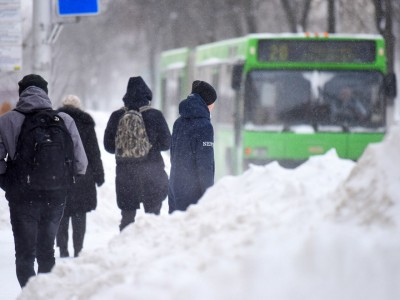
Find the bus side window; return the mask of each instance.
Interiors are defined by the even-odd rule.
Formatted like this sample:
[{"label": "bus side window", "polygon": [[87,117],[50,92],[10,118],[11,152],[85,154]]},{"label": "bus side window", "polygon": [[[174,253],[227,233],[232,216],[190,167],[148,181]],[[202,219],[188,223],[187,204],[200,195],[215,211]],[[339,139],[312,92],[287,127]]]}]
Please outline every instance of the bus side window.
[{"label": "bus side window", "polygon": [[165,100],[164,102],[166,115],[167,117],[167,121],[172,122],[176,119],[179,114],[178,108],[179,102],[183,99],[180,99],[180,81],[179,70],[172,70],[166,74],[165,82]]},{"label": "bus side window", "polygon": [[177,96],[178,101],[182,100],[186,97],[185,96],[183,93],[183,79],[180,75],[178,78]]},{"label": "bus side window", "polygon": [[214,67],[213,70],[212,74],[212,78],[211,83],[214,88],[218,91],[219,89],[219,69],[218,67]]},{"label": "bus side window", "polygon": [[257,73],[254,73],[253,76],[249,76],[246,81],[245,88],[246,93],[245,98],[245,110],[244,114],[245,122],[250,124],[259,125],[272,124],[276,123],[277,119],[276,111],[276,107],[278,100],[277,82],[273,79],[263,81],[261,80],[257,80]]},{"label": "bus side window", "polygon": [[233,119],[234,99],[235,95],[233,90],[231,89],[230,84],[232,67],[228,65],[214,65],[210,66],[203,66],[196,69],[195,75],[195,79],[199,80],[203,80],[210,83],[217,91],[217,100],[216,105],[213,111],[213,117],[215,117],[216,124],[222,123],[232,125],[233,123]]},{"label": "bus side window", "polygon": [[164,77],[163,76],[161,83],[161,99],[162,103],[161,104],[161,109],[164,113],[166,112],[167,104],[167,79]]},{"label": "bus side window", "polygon": [[228,65],[221,65],[219,75],[218,95],[218,102],[216,107],[217,113],[217,118],[218,122],[228,125],[233,125],[234,120],[233,119],[233,114],[235,102],[235,93],[230,84],[232,68],[232,66]]}]

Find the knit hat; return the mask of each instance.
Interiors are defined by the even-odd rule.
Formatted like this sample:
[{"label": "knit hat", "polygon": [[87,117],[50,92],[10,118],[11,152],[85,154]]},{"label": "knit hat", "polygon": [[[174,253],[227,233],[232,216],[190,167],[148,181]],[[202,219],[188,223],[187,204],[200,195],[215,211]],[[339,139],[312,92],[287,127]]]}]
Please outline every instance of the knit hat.
[{"label": "knit hat", "polygon": [[217,94],[214,88],[208,83],[204,81],[196,80],[192,83],[192,93],[194,93],[199,94],[206,104],[207,106],[212,104],[215,102],[217,98]]},{"label": "knit hat", "polygon": [[39,75],[33,74],[28,75],[24,76],[22,80],[18,82],[19,88],[19,95],[27,88],[31,86],[35,86],[40,88],[46,92],[46,94],[48,93],[48,89],[47,88],[48,82],[45,80]]},{"label": "knit hat", "polygon": [[71,106],[76,108],[80,108],[81,107],[81,103],[80,98],[74,95],[68,95],[63,99],[62,104],[65,106]]},{"label": "knit hat", "polygon": [[128,82],[126,94],[123,98],[124,103],[126,107],[131,108],[139,108],[145,105],[148,105],[152,98],[152,93],[150,89],[140,75],[136,77],[130,77]]}]

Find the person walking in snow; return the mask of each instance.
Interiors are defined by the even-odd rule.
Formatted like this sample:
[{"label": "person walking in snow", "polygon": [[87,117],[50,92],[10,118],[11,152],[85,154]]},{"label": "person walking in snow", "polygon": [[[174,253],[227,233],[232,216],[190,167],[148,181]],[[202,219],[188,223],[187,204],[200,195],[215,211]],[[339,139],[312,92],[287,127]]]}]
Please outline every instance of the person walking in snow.
[{"label": "person walking in snow", "polygon": [[[162,202],[167,197],[168,189],[168,176],[164,169],[165,167],[161,152],[169,150],[171,135],[167,124],[163,115],[160,111],[150,107],[153,94],[141,76],[129,78],[125,96],[123,97],[124,107],[115,111],[111,115],[106,127],[104,137],[104,147],[108,152],[116,155],[116,188],[117,204],[121,211],[122,216],[120,226],[121,231],[128,225],[135,221],[136,212],[140,207],[140,203],[143,203],[145,213],[160,214]],[[148,150],[141,156],[141,149],[133,149],[139,139],[134,133],[141,133],[140,138],[147,139],[147,144],[143,147]]]},{"label": "person walking in snow", "polygon": [[214,157],[214,138],[213,127],[210,120],[210,114],[217,98],[217,94],[214,88],[208,82],[196,80],[192,84],[192,90],[189,96],[179,104],[179,117],[175,122],[173,126],[171,149],[171,164],[168,199],[169,203],[169,212],[171,213],[176,210],[185,211],[192,204],[196,204],[208,188],[213,185],[214,181],[215,168]]},{"label": "person walking in snow", "polygon": [[[0,117],[0,175],[1,187],[5,190],[7,199],[9,203],[10,217],[15,245],[15,252],[16,274],[21,287],[25,286],[31,276],[35,276],[34,262],[36,257],[38,268],[38,273],[49,273],[55,264],[54,249],[54,244],[60,221],[64,211],[67,186],[72,182],[72,171],[68,173],[71,177],[65,175],[56,180],[52,173],[59,167],[74,168],[77,174],[84,175],[87,167],[87,158],[74,120],[68,115],[64,113],[55,113],[52,109],[52,104],[48,96],[47,82],[39,75],[31,74],[23,77],[19,83],[19,100],[16,105],[16,109],[9,112]],[[63,136],[68,143],[55,151],[51,149],[53,135],[41,141],[47,145],[31,148],[25,137],[31,136],[39,139],[41,129],[30,132],[26,131],[32,119],[41,122],[54,122],[64,129],[55,132]],[[38,153],[44,149],[48,155],[36,156],[45,165],[51,164],[54,168],[47,168],[45,172],[38,174],[39,170],[43,170],[37,163],[29,161],[21,161],[29,151]],[[62,156],[63,161],[50,160],[50,153],[64,153],[67,149],[71,150],[73,158],[66,160],[66,156]],[[36,172],[25,177],[25,171],[32,166]],[[16,142],[21,138],[25,139],[22,143]],[[40,116],[39,120],[34,116]],[[66,174],[62,168],[62,174]]]},{"label": "person walking in snow", "polygon": [[95,129],[95,123],[91,115],[81,109],[81,101],[76,95],[69,95],[62,100],[63,106],[57,110],[71,116],[75,122],[88,158],[88,167],[85,175],[80,177],[78,181],[72,187],[67,196],[66,206],[64,212],[59,228],[56,241],[60,251],[60,257],[69,257],[68,244],[68,231],[70,220],[72,224],[72,236],[74,252],[74,256],[77,257],[82,249],[86,230],[86,214],[92,210],[96,210],[97,202],[96,184],[99,188],[104,182],[104,171],[99,147]]}]

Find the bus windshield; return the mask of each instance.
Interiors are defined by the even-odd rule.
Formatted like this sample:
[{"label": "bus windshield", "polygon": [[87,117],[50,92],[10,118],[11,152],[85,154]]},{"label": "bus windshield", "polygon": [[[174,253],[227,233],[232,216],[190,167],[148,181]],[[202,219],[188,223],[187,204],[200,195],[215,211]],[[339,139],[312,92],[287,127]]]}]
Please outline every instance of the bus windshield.
[{"label": "bus windshield", "polygon": [[245,92],[244,117],[245,126],[263,129],[272,125],[281,125],[286,131],[296,125],[311,125],[315,130],[320,131],[328,128],[340,130],[355,128],[377,129],[384,127],[385,117],[383,86],[383,76],[380,72],[362,71],[319,71],[313,70],[309,71],[289,70],[254,70],[249,73],[246,81]]}]

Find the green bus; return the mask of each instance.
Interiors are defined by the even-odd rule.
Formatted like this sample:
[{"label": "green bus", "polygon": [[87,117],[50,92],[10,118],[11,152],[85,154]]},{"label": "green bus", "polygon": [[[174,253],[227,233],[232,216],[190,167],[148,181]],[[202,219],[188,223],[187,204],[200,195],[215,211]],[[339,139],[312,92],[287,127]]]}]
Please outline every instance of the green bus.
[{"label": "green bus", "polygon": [[358,35],[262,34],[253,34],[245,36],[198,46],[192,49],[183,48],[166,51],[161,54],[159,76],[160,107],[171,127],[178,115],[178,104],[190,93],[191,83],[196,79],[208,81],[217,89],[218,97],[212,116],[215,133],[215,152],[217,177],[229,174],[239,174],[251,164],[265,164],[276,160],[282,167],[292,168],[298,166],[311,156],[322,154],[335,147],[340,158],[357,160],[369,143],[381,141],[386,131],[386,98],[395,96],[396,91],[394,74],[388,74],[384,39],[378,35]]}]

